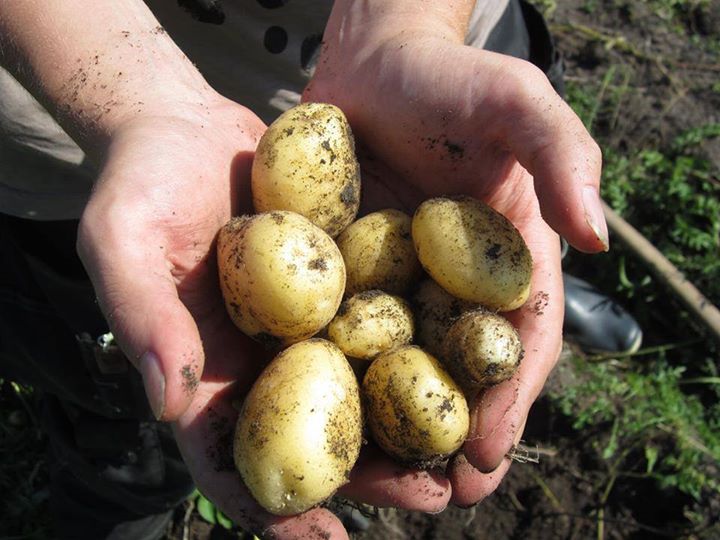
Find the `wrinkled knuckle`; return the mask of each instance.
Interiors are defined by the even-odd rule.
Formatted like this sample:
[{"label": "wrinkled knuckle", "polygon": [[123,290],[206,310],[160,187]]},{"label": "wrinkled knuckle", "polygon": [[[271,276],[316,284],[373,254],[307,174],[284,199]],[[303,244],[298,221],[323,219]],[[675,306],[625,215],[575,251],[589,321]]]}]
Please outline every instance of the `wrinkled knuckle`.
[{"label": "wrinkled knuckle", "polygon": [[511,65],[512,67],[512,74],[511,76],[520,96],[525,99],[536,100],[546,94],[553,94],[551,85],[544,72],[539,68],[530,62],[521,60],[514,60]]}]

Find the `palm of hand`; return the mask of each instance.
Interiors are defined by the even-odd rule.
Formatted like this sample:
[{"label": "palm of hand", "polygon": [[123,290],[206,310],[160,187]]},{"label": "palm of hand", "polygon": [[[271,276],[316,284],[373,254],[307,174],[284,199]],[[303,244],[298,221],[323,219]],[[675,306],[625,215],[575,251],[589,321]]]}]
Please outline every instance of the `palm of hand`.
[{"label": "palm of hand", "polygon": [[[532,253],[534,264],[530,300],[523,307],[506,315],[519,330],[526,355],[516,376],[482,394],[474,404],[470,436],[464,447],[465,458],[455,460],[448,470],[453,489],[453,502],[471,505],[494,490],[510,464],[504,456],[521,435],[530,406],[539,393],[560,352],[562,330],[563,300],[558,231],[580,249],[591,251],[603,250],[603,240],[593,229],[586,211],[583,184],[597,192],[600,166],[599,151],[582,124],[550,86],[544,75],[526,62],[429,38],[399,39],[385,43],[375,54],[357,55],[358,65],[346,63],[347,55],[332,55],[343,47],[335,43],[325,49],[314,78],[303,96],[306,101],[332,101],[345,111],[361,144],[371,157],[363,171],[364,201],[374,207],[404,207],[410,211],[424,198],[445,194],[464,193],[481,199],[509,218],[522,234]],[[395,93],[381,90],[388,88],[401,90]],[[367,183],[370,176],[380,181]],[[496,470],[493,475],[480,472]]]},{"label": "palm of hand", "polygon": [[243,491],[236,474],[225,472],[233,464],[219,444],[226,443],[235,412],[230,401],[236,393],[235,385],[252,381],[261,367],[251,343],[237,331],[226,315],[218,285],[214,246],[216,232],[233,215],[249,209],[240,203],[249,200],[249,165],[258,139],[265,126],[247,110],[227,101],[188,109],[182,118],[152,118],[131,124],[115,137],[102,173],[81,224],[78,246],[112,330],[126,352],[137,364],[149,349],[160,359],[165,378],[163,418],[175,420],[176,439],[195,480],[203,491],[221,501],[241,499],[223,507],[250,508],[248,516],[261,517]]},{"label": "palm of hand", "polygon": [[[233,215],[250,211],[249,173],[252,156],[263,124],[239,106],[224,101],[218,107],[193,111],[183,119],[160,118],[130,125],[116,137],[81,225],[79,250],[94,283],[102,307],[121,346],[142,370],[142,355],[149,349],[159,357],[165,377],[163,419],[175,420],[174,434],[192,476],[200,490],[237,522],[259,531],[271,526],[278,537],[305,537],[309,527],[343,534],[341,525],[328,511],[317,509],[295,518],[276,518],[258,506],[242,483],[232,463],[232,433],[237,415],[236,405],[268,359],[268,355],[238,331],[227,316],[219,288],[214,246],[217,230]],[[365,456],[355,477],[371,478],[375,487],[354,480],[345,493],[376,504],[407,506],[436,511],[448,504],[448,482],[437,474],[420,474],[396,466],[384,458]],[[411,494],[425,490],[441,495],[419,502]]]}]

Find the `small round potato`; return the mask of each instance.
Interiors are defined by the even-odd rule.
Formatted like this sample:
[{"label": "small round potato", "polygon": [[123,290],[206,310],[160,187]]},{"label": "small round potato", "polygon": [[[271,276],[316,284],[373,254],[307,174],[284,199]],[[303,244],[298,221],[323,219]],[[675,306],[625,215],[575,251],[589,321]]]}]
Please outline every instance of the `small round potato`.
[{"label": "small round potato", "polygon": [[342,256],[331,238],[305,218],[292,212],[276,211],[268,213],[234,218],[221,229],[217,246],[220,283],[227,310],[234,323],[246,334],[269,345],[289,344],[312,336],[326,325],[333,317],[342,300],[345,281],[345,271]]},{"label": "small round potato", "polygon": [[520,307],[528,299],[532,267],[532,258],[523,238],[509,220],[490,207],[471,197],[459,197],[430,199],[422,203],[415,213],[412,224],[412,235],[420,262],[434,280],[452,295],[465,300],[479,303],[493,310],[508,311]]},{"label": "small round potato", "polygon": [[371,364],[363,380],[362,391],[366,407],[367,422],[374,439],[382,449],[402,463],[425,468],[434,466],[456,451],[464,443],[469,427],[469,415],[468,406],[462,391],[436,359],[416,346],[409,345],[380,355]]},{"label": "small round potato", "polygon": [[253,163],[251,177],[253,201],[256,211],[289,210],[303,215],[334,238],[356,218],[360,199],[360,169],[355,153],[354,139],[347,121],[341,110],[334,105],[317,103],[305,103],[294,107],[285,112],[272,123],[259,141]]},{"label": "small round potato", "polygon": [[269,512],[279,515],[290,515],[300,513],[329,498],[337,489],[348,481],[350,472],[358,457],[362,441],[362,415],[358,384],[353,372],[341,351],[329,341],[315,338],[293,345],[282,352],[266,367],[245,399],[237,422],[234,444],[234,459],[236,467],[254,498]]},{"label": "small round potato", "polygon": [[412,241],[411,232],[411,218],[400,210],[386,209],[368,214],[351,224],[336,240],[345,261],[347,272],[346,294],[351,295],[365,290],[378,289],[394,295],[404,295],[419,278],[422,272]]},{"label": "small round potato", "polygon": [[447,332],[455,319],[465,312],[477,308],[479,304],[458,299],[451,295],[431,279],[427,279],[422,282],[412,298],[412,302],[416,323],[416,341],[422,348],[439,358],[442,351],[442,344]]},{"label": "small round potato", "polygon": [[485,387],[497,384],[510,378],[517,370],[524,353],[518,332],[508,320],[497,314],[480,309],[466,312],[452,324],[443,342],[442,363],[467,392],[471,393]]},{"label": "small round potato", "polygon": [[390,295],[378,290],[359,292],[342,303],[338,312],[328,327],[328,336],[345,354],[355,358],[369,360],[381,353],[410,343],[413,339],[414,325],[412,312],[408,303],[400,297]]}]

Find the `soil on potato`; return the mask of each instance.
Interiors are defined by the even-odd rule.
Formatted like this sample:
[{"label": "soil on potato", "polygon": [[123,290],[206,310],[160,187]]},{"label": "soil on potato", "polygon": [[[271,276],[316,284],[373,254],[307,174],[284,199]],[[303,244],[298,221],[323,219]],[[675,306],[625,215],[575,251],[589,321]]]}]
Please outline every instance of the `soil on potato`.
[{"label": "soil on potato", "polygon": [[[515,463],[496,492],[471,510],[451,507],[436,516],[414,512],[383,510],[371,518],[369,530],[350,533],[357,540],[415,539],[440,540],[497,538],[502,539],[542,540],[556,538],[710,538],[719,531],[702,531],[690,536],[683,532],[689,524],[682,514],[683,507],[689,506],[712,523],[720,512],[713,501],[694,502],[675,491],[661,491],[655,483],[633,478],[617,478],[604,505],[602,500],[609,476],[593,443],[593,433],[577,434],[552,407],[548,399],[542,396],[533,408],[524,437],[527,445],[540,451],[539,463]],[[611,0],[561,0],[549,17],[550,27],[565,61],[568,84],[596,81],[599,90],[610,68],[627,80],[627,90],[611,110],[598,110],[592,130],[608,146],[631,155],[642,148],[662,146],[687,129],[712,122],[720,122],[720,58],[688,37],[693,33],[720,42],[720,2],[709,1],[709,7],[690,11],[677,21],[678,29],[671,29],[646,2],[619,2]],[[210,526],[194,513],[179,509],[168,540],[243,538],[243,533]],[[702,153],[720,168],[720,137],[704,142]],[[548,382],[550,389],[561,390],[565,375],[562,360]]]}]

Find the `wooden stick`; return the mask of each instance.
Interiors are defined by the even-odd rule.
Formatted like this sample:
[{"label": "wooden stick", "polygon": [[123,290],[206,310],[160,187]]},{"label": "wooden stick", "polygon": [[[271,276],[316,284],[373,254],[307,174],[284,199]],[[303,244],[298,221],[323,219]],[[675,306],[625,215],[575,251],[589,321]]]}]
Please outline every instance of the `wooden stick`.
[{"label": "wooden stick", "polygon": [[606,204],[603,202],[604,213],[610,231],[617,236],[620,241],[648,266],[650,270],[661,283],[669,288],[679,299],[692,315],[704,325],[718,344],[720,344],[720,310],[714,305],[656,248],[640,233]]}]

